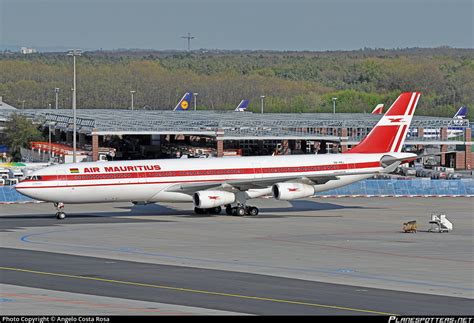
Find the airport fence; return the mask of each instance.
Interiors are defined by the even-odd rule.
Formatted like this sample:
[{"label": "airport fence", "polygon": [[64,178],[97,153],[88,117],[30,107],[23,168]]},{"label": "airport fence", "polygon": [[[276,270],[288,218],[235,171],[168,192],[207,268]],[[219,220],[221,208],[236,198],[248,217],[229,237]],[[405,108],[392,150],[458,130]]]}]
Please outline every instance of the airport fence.
[{"label": "airport fence", "polygon": [[36,201],[19,193],[15,190],[13,186],[0,186],[0,203],[19,203],[32,202],[36,202]]},{"label": "airport fence", "polygon": [[404,179],[370,179],[354,183],[344,187],[317,193],[316,196],[474,196],[474,179],[439,180],[426,178]]},{"label": "airport fence", "polygon": [[[316,193],[315,197],[332,197],[355,196],[383,196],[454,196],[474,196],[474,179],[440,180],[426,179],[415,178],[417,179],[370,179],[362,181],[340,188]],[[34,200],[18,193],[13,186],[0,186],[0,203],[17,203],[38,202]]]}]

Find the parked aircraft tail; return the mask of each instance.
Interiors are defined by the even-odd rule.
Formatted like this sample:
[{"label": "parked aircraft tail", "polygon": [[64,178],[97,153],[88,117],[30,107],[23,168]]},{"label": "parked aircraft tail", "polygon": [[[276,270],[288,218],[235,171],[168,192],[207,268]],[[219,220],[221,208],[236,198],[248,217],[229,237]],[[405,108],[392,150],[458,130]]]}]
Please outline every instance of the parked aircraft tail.
[{"label": "parked aircraft tail", "polygon": [[173,110],[174,111],[184,111],[188,110],[190,106],[192,93],[187,91],[178,103]]},{"label": "parked aircraft tail", "polygon": [[383,112],[384,104],[378,104],[371,113],[372,114],[382,114]]},{"label": "parked aircraft tail", "polygon": [[463,107],[460,107],[454,116],[453,119],[465,119],[467,114],[467,107],[465,106],[461,106]]},{"label": "parked aircraft tail", "polygon": [[356,146],[349,150],[347,153],[373,153],[396,152],[400,152],[404,142],[417,104],[421,94],[420,92],[406,92],[401,94],[366,137]]},{"label": "parked aircraft tail", "polygon": [[237,112],[242,112],[246,111],[247,107],[248,109],[249,100],[245,100],[245,99],[241,101],[234,111]]}]

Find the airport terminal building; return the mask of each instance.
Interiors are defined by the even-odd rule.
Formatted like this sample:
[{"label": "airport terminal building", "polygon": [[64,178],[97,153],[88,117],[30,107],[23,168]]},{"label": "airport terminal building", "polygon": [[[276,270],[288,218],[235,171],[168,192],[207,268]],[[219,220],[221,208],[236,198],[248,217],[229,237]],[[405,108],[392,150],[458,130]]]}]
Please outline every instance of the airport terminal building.
[{"label": "airport terminal building", "polygon": [[[92,161],[100,160],[100,153],[113,151],[112,155],[113,159],[175,158],[186,154],[190,157],[246,155],[297,154],[303,153],[316,154],[343,152],[355,145],[369,132],[382,116],[373,114],[321,113],[271,113],[263,114],[247,112],[198,111],[129,110],[107,109],[77,109],[77,148]],[[471,169],[473,165],[472,138],[472,129],[468,120],[456,120],[449,118],[414,116],[404,150],[409,151],[436,153],[438,165],[461,169]],[[25,115],[36,123],[42,124],[46,134],[51,127],[53,143],[72,147],[73,127],[73,114],[71,109],[19,109],[15,112]],[[36,147],[38,155],[49,158],[49,149],[44,147]],[[0,109],[0,119],[5,120],[14,110]]]}]

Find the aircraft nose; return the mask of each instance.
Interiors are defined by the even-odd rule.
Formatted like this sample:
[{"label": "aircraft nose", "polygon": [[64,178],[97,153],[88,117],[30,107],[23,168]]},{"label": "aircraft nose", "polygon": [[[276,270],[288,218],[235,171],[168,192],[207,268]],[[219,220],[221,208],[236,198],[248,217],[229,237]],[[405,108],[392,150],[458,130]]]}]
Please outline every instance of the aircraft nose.
[{"label": "aircraft nose", "polygon": [[27,185],[25,183],[21,183],[21,182],[17,184],[14,187],[14,188],[17,192],[22,193],[26,191],[25,189]]}]

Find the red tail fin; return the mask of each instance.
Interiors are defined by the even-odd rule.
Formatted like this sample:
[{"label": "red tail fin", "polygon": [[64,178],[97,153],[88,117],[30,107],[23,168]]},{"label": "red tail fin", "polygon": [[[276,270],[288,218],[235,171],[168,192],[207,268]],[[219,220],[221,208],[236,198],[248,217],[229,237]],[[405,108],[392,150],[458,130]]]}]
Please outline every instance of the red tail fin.
[{"label": "red tail fin", "polygon": [[374,114],[382,114],[383,112],[383,110],[384,104],[378,104],[371,113]]},{"label": "red tail fin", "polygon": [[406,92],[401,94],[367,136],[356,146],[346,153],[375,153],[396,152],[400,152],[411,122],[418,101],[421,94],[418,92]]}]

